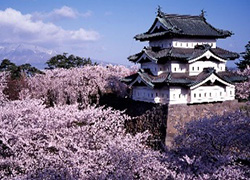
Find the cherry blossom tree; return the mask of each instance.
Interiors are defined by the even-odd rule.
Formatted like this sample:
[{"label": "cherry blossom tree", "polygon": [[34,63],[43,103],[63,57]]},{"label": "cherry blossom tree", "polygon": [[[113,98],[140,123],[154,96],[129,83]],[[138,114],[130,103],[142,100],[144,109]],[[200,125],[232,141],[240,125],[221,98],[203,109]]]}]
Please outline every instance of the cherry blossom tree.
[{"label": "cherry blossom tree", "polygon": [[250,100],[250,66],[246,66],[248,67],[242,71],[237,71],[237,73],[241,75],[249,77],[248,78],[248,80],[244,82],[240,83],[236,83],[236,97],[240,99]]},{"label": "cherry blossom tree", "polygon": [[[249,156],[249,118],[239,113],[223,118],[215,117],[209,121],[205,119],[189,125],[187,131],[183,130],[183,134],[176,140],[177,144],[173,150],[164,152],[154,151],[145,145],[146,140],[150,135],[146,132],[133,135],[125,134],[124,121],[128,121],[131,119],[122,112],[108,108],[89,106],[83,109],[79,109],[77,104],[71,105],[66,105],[47,108],[41,100],[29,99],[19,101],[11,101],[0,107],[0,178],[3,179],[217,179],[226,178],[230,179],[249,178],[248,169],[243,164]],[[215,139],[211,140],[210,136]]]},{"label": "cherry blossom tree", "polygon": [[119,111],[112,110],[111,108],[106,108],[90,106],[83,110],[79,110],[76,105],[69,105],[59,106],[52,108],[45,108],[41,100],[24,100],[22,101],[13,101],[1,107],[0,134],[0,179],[20,178],[37,179],[137,179],[135,178],[147,179],[151,177],[162,179],[167,176],[173,176],[177,173],[166,168],[163,159],[163,155],[146,147],[143,143],[148,137],[148,133],[139,133],[134,136],[125,133],[124,125],[124,121],[130,118]]},{"label": "cherry blossom tree", "polygon": [[119,79],[132,73],[130,69],[123,66],[115,66],[109,65],[105,67],[100,65],[96,66],[85,66],[81,68],[62,69],[46,70],[44,75],[37,75],[31,78],[27,79],[29,88],[22,91],[21,96],[23,98],[30,96],[33,98],[43,98],[47,103],[51,105],[58,104],[72,104],[77,102],[85,106],[90,103],[98,102],[99,98],[102,93],[108,93],[112,92],[124,96],[126,93],[126,87]]},{"label": "cherry blossom tree", "polygon": [[[182,164],[181,166],[184,170],[183,174],[188,169],[197,177],[198,175],[205,174],[216,179],[226,178],[233,179],[239,179],[239,177],[250,177],[249,165],[250,161],[250,151],[249,153],[250,145],[250,116],[249,112],[243,112],[237,112],[222,116],[215,116],[209,119],[205,118],[197,121],[191,121],[184,127],[180,127],[180,135],[176,137],[175,141],[174,152],[177,155],[172,160],[178,165]],[[235,173],[229,173],[231,169]]]},{"label": "cherry blossom tree", "polygon": [[7,85],[7,78],[9,74],[8,72],[0,72],[0,105],[5,102],[7,101],[7,97],[6,96],[3,92]]},{"label": "cherry blossom tree", "polygon": [[[250,123],[249,112],[241,111],[220,117],[218,116],[188,123],[185,127],[180,127],[180,134],[176,137],[174,146],[169,150],[167,148],[160,151],[155,151],[147,146],[147,142],[151,135],[146,131],[127,133],[125,124],[133,124],[133,119],[121,111],[106,107],[102,107],[92,104],[94,96],[98,102],[98,97],[103,93],[116,93],[122,95],[126,93],[126,88],[118,79],[130,74],[131,70],[122,66],[85,66],[81,68],[45,70],[45,75],[37,75],[27,79],[28,88],[22,90],[20,94],[21,100],[7,101],[2,91],[5,87],[5,81],[7,74],[0,73],[0,179],[102,179],[234,179],[250,179],[249,167]],[[48,107],[44,102],[53,102],[54,107]],[[152,119],[156,119],[159,114],[151,113]]]}]

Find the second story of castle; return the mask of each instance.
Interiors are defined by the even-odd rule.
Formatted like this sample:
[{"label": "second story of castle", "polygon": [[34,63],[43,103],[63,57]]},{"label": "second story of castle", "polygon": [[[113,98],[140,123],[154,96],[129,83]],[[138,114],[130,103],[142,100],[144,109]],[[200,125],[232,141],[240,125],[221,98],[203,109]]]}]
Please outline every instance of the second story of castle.
[{"label": "second story of castle", "polygon": [[229,37],[233,34],[230,31],[218,29],[209,24],[206,20],[203,13],[198,16],[167,14],[166,14],[158,10],[158,14],[154,22],[147,32],[135,36],[135,39],[141,41],[149,41],[149,47],[144,47],[142,51],[128,58],[130,61],[141,64],[141,68],[145,70],[149,69],[153,75],[157,76],[164,72],[181,73],[186,73],[190,76],[195,76],[202,72],[206,68],[214,68],[216,72],[222,72],[226,70],[226,64],[227,60],[233,60],[239,57],[238,53],[231,52],[218,47],[216,43],[217,39]]}]

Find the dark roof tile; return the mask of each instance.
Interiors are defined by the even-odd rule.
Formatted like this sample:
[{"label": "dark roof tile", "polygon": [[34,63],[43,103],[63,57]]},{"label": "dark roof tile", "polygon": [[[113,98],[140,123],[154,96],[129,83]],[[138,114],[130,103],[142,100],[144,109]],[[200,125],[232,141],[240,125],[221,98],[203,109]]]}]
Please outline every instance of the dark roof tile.
[{"label": "dark roof tile", "polygon": [[163,64],[164,62],[165,64],[168,59],[169,58],[174,59],[187,60],[185,61],[191,60],[200,56],[206,52],[208,50],[209,50],[216,55],[221,58],[226,59],[235,60],[233,59],[239,58],[239,55],[236,53],[228,51],[218,47],[216,48],[209,48],[204,45],[206,47],[204,48],[176,48],[170,47],[172,48],[166,48],[158,50],[154,50],[154,48],[149,47],[145,48],[139,53],[136,54],[129,57],[128,58],[130,61],[135,62],[139,59],[144,52],[150,57],[154,59],[161,60]]},{"label": "dark roof tile", "polygon": [[[144,81],[144,82],[152,87],[159,85],[170,85],[168,84],[180,85],[190,87],[195,85],[198,84],[203,81],[212,74],[214,74],[220,78],[221,79],[229,83],[233,83],[245,81],[247,80],[247,77],[243,76],[230,72],[226,71],[227,72],[218,72],[217,74],[213,68],[205,68],[201,73],[196,76],[191,76],[190,77],[188,73],[175,73],[165,72],[157,76],[152,75],[152,73],[145,72],[144,70],[141,70],[137,73],[131,76],[125,77],[123,81],[124,82],[128,84],[132,83],[139,75]],[[130,77],[134,76],[133,77],[133,78]]]},{"label": "dark roof tile", "polygon": [[[178,15],[174,14],[165,14],[160,16],[158,15],[150,29],[145,33],[141,34],[135,36],[135,39],[138,40],[142,41],[149,40],[153,38],[157,38],[166,36],[169,37],[194,37],[215,38],[225,38],[232,35],[230,31],[218,29],[209,24],[203,16]],[[152,32],[152,28],[153,28],[157,21],[159,21],[164,27],[161,32]]]}]

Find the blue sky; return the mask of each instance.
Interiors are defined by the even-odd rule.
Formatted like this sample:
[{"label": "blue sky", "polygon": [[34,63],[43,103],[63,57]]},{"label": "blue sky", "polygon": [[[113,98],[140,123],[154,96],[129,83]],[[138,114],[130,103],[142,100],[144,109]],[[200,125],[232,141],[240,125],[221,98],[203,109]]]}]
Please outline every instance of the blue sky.
[{"label": "blue sky", "polygon": [[232,31],[235,35],[226,39],[218,41],[218,46],[231,51],[240,52],[244,51],[244,47],[250,39],[250,22],[249,18],[250,0],[219,0],[215,1],[199,0],[139,0],[46,0],[0,0],[0,36],[1,42],[16,43],[26,43],[38,45],[46,48],[53,49],[59,52],[66,52],[85,57],[121,64],[128,64],[127,57],[140,51],[147,43],[136,42],[133,38],[136,34],[146,32],[153,22],[156,15],[156,10],[158,5],[162,6],[162,11],[167,13],[199,15],[203,8],[206,12],[207,21],[215,27]]}]

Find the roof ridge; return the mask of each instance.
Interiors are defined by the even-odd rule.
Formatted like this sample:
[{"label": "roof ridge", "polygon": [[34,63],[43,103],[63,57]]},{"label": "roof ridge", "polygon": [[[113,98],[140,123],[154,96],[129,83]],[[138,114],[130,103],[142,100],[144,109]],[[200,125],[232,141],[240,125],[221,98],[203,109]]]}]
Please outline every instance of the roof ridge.
[{"label": "roof ridge", "polygon": [[188,15],[173,14],[164,14],[164,17],[167,18],[167,17],[170,18],[197,18],[203,20],[203,17],[199,15],[190,15],[186,14]]}]

